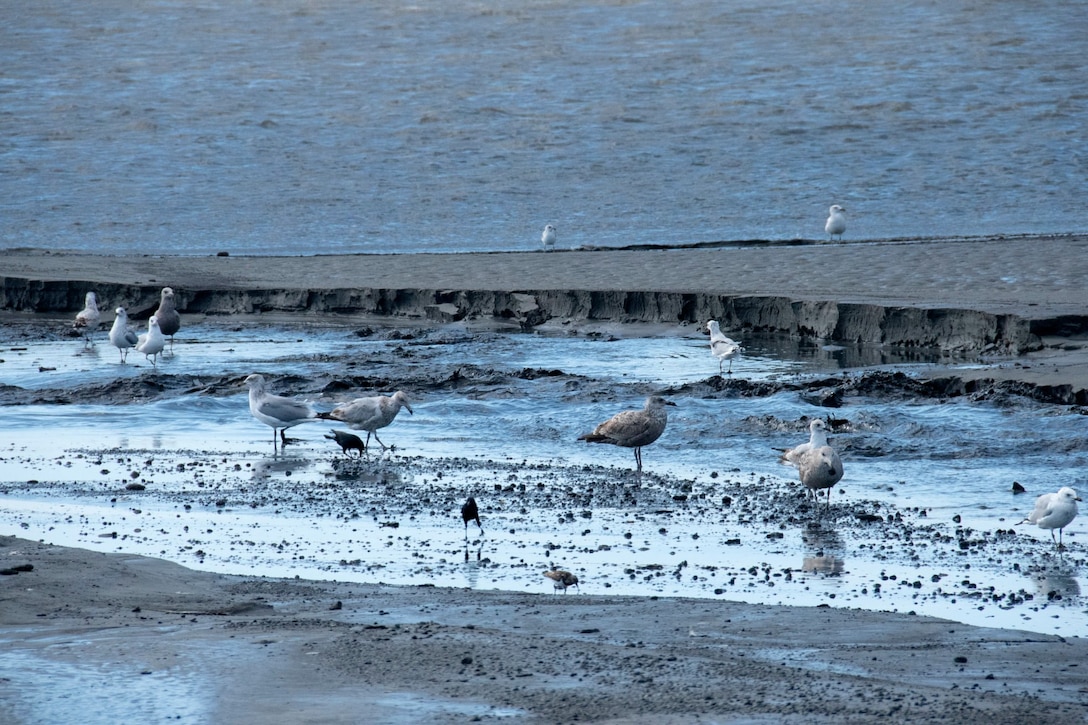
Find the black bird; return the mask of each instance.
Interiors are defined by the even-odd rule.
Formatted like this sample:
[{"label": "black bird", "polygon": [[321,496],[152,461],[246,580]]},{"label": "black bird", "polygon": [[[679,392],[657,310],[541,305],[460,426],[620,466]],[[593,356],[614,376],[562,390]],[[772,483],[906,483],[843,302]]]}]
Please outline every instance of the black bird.
[{"label": "black bird", "polygon": [[[360,458],[366,450],[362,439],[355,435],[346,431],[332,429],[331,435],[327,434],[324,436],[326,439],[335,440],[337,444],[341,446],[343,453],[350,458]],[[360,453],[356,456],[351,456],[350,451],[355,449]]]},{"label": "black bird", "polygon": [[483,532],[482,525],[479,515],[477,504],[473,497],[469,497],[461,508],[461,514],[464,522],[466,537],[467,535],[467,526],[470,521],[475,520],[480,529],[481,533]]}]

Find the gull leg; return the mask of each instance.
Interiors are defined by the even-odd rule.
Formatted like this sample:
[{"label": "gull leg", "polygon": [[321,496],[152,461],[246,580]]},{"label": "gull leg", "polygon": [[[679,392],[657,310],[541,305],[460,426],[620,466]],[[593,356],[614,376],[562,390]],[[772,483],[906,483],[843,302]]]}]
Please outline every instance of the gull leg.
[{"label": "gull leg", "polygon": [[376,430],[373,435],[374,435],[375,440],[381,445],[383,450],[384,450],[388,447],[383,443],[381,442],[377,435]]}]

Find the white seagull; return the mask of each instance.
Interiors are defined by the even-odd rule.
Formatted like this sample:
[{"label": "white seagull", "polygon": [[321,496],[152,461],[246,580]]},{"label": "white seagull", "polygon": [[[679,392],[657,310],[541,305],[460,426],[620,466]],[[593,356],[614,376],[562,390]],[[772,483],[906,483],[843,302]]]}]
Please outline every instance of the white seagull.
[{"label": "white seagull", "polygon": [[727,359],[730,363],[728,372],[731,376],[731,362],[745,350],[740,344],[723,334],[717,321],[712,320],[707,323],[707,327],[710,333],[710,346],[713,356],[719,360],[719,374],[722,375],[722,364]]},{"label": "white seagull", "polygon": [[318,417],[309,403],[297,401],[293,399],[272,394],[267,391],[266,382],[261,374],[251,374],[243,380],[249,388],[249,406],[251,414],[259,421],[273,428],[273,443],[276,448],[276,432],[278,428],[282,444],[286,445],[285,429]]},{"label": "white seagull", "polygon": [[543,230],[541,239],[544,251],[548,251],[554,248],[556,241],[556,227],[551,224],[547,224]]},{"label": "white seagull", "polygon": [[139,341],[137,334],[128,328],[128,318],[126,310],[122,306],[115,309],[116,316],[109,333],[109,342],[119,349],[122,365],[126,362],[127,355],[129,349],[135,347]]},{"label": "white seagull", "polygon": [[827,425],[823,419],[815,418],[809,422],[810,440],[783,452],[778,462],[798,467],[802,456],[808,452],[828,445],[827,436]]},{"label": "white seagull", "polygon": [[843,476],[844,471],[842,463],[836,451],[827,445],[809,450],[799,457],[798,468],[801,481],[811,495],[818,501],[818,490],[827,489],[827,505],[830,506],[831,489]]},{"label": "white seagull", "polygon": [[181,320],[175,306],[175,294],[171,287],[164,287],[161,292],[160,304],[154,316],[158,323],[162,335],[170,337],[170,347],[172,352],[173,338],[180,328]]},{"label": "white seagull", "polygon": [[580,436],[577,440],[584,440],[590,443],[604,443],[624,447],[633,448],[638,472],[642,471],[641,447],[652,444],[662,435],[667,423],[667,412],[664,406],[676,404],[657,395],[648,397],[642,410],[629,410],[621,412],[596,426],[593,432]]},{"label": "white seagull", "polygon": [[157,366],[157,355],[162,352],[165,346],[165,339],[161,333],[158,326],[158,321],[152,316],[148,321],[148,332],[139,336],[135,348],[139,352],[143,353],[147,359],[151,361],[154,366]]},{"label": "white seagull", "polygon": [[100,322],[100,312],[97,305],[96,292],[87,292],[85,298],[85,308],[79,312],[74,320],[73,327],[82,334],[86,343],[94,344],[89,336],[98,329]]},{"label": "white seagull", "polygon": [[414,414],[407,395],[402,391],[397,391],[391,396],[379,396],[359,398],[338,406],[328,413],[318,413],[319,418],[344,422],[350,429],[367,431],[367,438],[364,446],[369,445],[371,434],[384,450],[387,446],[377,437],[377,430],[391,424],[403,406],[412,415]]},{"label": "white seagull", "polygon": [[1076,502],[1082,500],[1073,488],[1063,487],[1056,492],[1041,495],[1036,499],[1034,509],[1023,522],[1034,523],[1040,528],[1049,530],[1053,543],[1054,539],[1053,529],[1058,529],[1059,533],[1057,544],[1057,548],[1064,548],[1061,540],[1063,529],[1078,515],[1078,507]]},{"label": "white seagull", "polygon": [[840,241],[846,229],[846,220],[845,215],[846,209],[837,204],[829,207],[829,216],[825,225],[825,230],[829,235],[829,237],[833,239],[835,235],[839,235]]}]

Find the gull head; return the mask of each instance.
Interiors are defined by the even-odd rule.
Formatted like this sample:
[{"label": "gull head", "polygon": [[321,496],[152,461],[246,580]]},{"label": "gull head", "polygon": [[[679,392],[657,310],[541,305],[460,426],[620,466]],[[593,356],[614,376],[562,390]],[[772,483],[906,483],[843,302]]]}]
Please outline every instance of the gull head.
[{"label": "gull head", "polygon": [[1057,493],[1058,498],[1066,502],[1082,501],[1082,500],[1074,489],[1070,487],[1062,487]]},{"label": "gull head", "polygon": [[841,213],[846,212],[846,208],[840,205],[836,204],[829,207],[829,214],[834,215]]},{"label": "gull head", "polygon": [[402,391],[396,391],[391,398],[405,408],[409,413],[414,415],[414,412],[410,404],[408,396]]}]

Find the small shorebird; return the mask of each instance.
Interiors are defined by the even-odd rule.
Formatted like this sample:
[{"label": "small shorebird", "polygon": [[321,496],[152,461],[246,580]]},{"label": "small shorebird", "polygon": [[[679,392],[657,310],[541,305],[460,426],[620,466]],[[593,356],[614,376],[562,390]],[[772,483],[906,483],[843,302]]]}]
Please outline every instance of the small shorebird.
[{"label": "small shorebird", "polygon": [[809,422],[810,437],[809,441],[783,451],[779,459],[781,463],[798,467],[802,456],[808,452],[828,445],[826,432],[828,427],[823,419],[815,418]]},{"label": "small shorebird", "polygon": [[158,322],[160,331],[163,335],[170,337],[170,348],[172,352],[174,336],[180,329],[180,316],[175,307],[175,294],[171,287],[164,287],[161,292],[160,304],[154,316]]},{"label": "small shorebird", "polygon": [[544,228],[542,234],[541,239],[544,251],[549,251],[554,248],[556,241],[556,227],[551,224],[547,224]]},{"label": "small shorebird", "polygon": [[729,367],[728,374],[731,374],[732,361],[741,354],[744,350],[740,344],[723,334],[717,321],[712,320],[707,323],[707,328],[710,333],[710,346],[713,356],[719,360],[719,374],[722,375],[722,365],[725,360],[729,360]]},{"label": "small shorebird", "polygon": [[355,458],[361,458],[365,450],[365,446],[362,440],[357,436],[346,431],[332,429],[324,438],[335,441],[342,449],[342,453],[349,458],[353,458],[350,453],[351,449],[360,452]]},{"label": "small shorebird", "polygon": [[243,380],[249,388],[249,406],[251,414],[258,420],[273,428],[273,443],[276,448],[276,431],[279,430],[282,445],[287,445],[286,429],[318,417],[310,404],[282,396],[274,395],[267,391],[266,382],[261,374],[251,374]]},{"label": "small shorebird", "polygon": [[1054,529],[1058,529],[1059,535],[1056,544],[1057,548],[1063,548],[1062,539],[1063,529],[1078,515],[1078,507],[1076,502],[1082,500],[1073,488],[1064,487],[1055,492],[1041,495],[1036,499],[1034,509],[1021,523],[1034,523],[1040,528],[1050,530],[1051,539],[1054,543]]},{"label": "small shorebird", "polygon": [[825,224],[825,230],[832,240],[836,234],[841,239],[846,229],[845,208],[835,203],[829,209],[829,216]]},{"label": "small shorebird", "polygon": [[384,450],[388,447],[377,437],[377,430],[391,424],[403,406],[410,414],[414,414],[407,395],[401,391],[397,391],[391,396],[379,396],[360,398],[338,406],[328,413],[317,413],[319,418],[344,422],[350,429],[367,431],[367,437],[363,447],[368,446],[371,434]]},{"label": "small shorebird", "polygon": [[844,471],[840,458],[835,450],[827,444],[810,450],[801,455],[797,464],[801,481],[811,495],[818,501],[818,490],[827,489],[827,506],[830,506],[831,489],[843,476]]},{"label": "small shorebird", "polygon": [[85,296],[85,307],[77,315],[73,323],[73,327],[81,333],[84,338],[85,344],[94,344],[91,338],[91,334],[97,331],[100,323],[100,312],[97,305],[96,292],[87,292]]},{"label": "small shorebird", "polygon": [[642,471],[641,447],[651,444],[659,438],[665,429],[667,422],[666,405],[676,406],[674,403],[656,395],[648,397],[643,409],[624,411],[597,425],[593,432],[580,436],[578,440],[584,440],[590,443],[605,443],[623,447],[633,448],[638,472]]},{"label": "small shorebird", "polygon": [[483,532],[482,525],[479,515],[478,507],[474,497],[469,497],[461,508],[461,516],[463,520],[465,528],[465,534],[467,539],[467,527],[469,522],[475,520],[479,528],[481,533]]},{"label": "small shorebird", "polygon": [[543,572],[543,576],[553,580],[555,590],[563,589],[564,595],[568,587],[573,586],[578,587],[579,582],[578,577],[566,570],[553,569]]},{"label": "small shorebird", "polygon": [[148,321],[148,332],[139,336],[135,348],[139,352],[143,353],[147,359],[151,361],[153,365],[157,367],[157,355],[161,353],[165,346],[165,339],[161,333],[158,326],[158,321],[152,316]]},{"label": "small shorebird", "polygon": [[109,339],[112,344],[119,349],[122,365],[126,362],[128,350],[135,347],[139,341],[138,335],[133,331],[128,328],[128,318],[126,310],[122,307],[118,307],[115,311],[116,316],[112,326],[109,332]]}]

